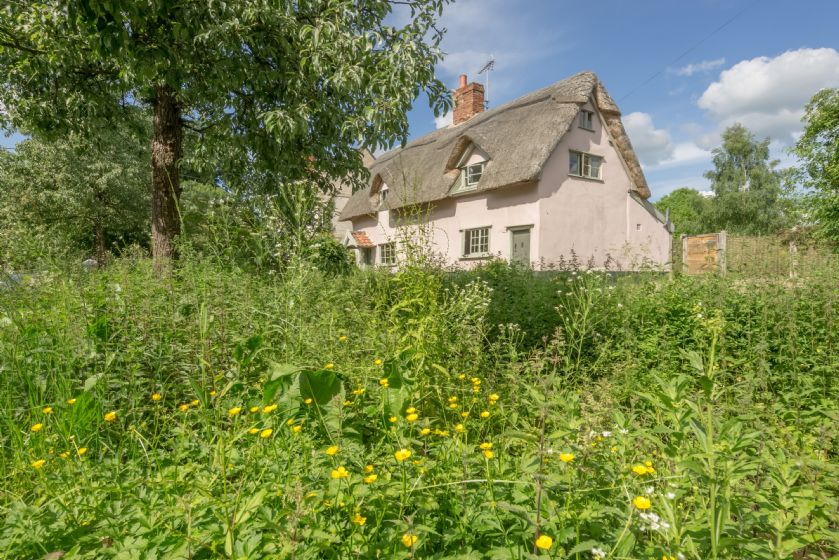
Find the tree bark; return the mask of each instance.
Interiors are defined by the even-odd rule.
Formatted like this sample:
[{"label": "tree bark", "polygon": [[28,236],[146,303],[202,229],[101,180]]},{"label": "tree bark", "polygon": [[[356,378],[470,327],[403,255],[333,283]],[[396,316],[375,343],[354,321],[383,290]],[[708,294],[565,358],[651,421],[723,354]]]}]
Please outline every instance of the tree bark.
[{"label": "tree bark", "polygon": [[152,253],[155,270],[159,273],[165,273],[177,257],[175,241],[180,232],[180,219],[178,207],[181,190],[178,164],[182,154],[182,133],[181,110],[175,95],[175,90],[169,86],[157,86],[154,107],[154,132],[151,149],[152,155]]}]

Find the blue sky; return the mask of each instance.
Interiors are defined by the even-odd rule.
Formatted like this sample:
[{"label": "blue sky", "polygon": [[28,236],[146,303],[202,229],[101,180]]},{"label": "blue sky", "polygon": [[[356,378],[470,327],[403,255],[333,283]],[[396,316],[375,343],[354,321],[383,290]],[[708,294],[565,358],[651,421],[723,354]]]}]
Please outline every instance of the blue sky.
[{"label": "blue sky", "polygon": [[[623,118],[656,199],[682,185],[706,190],[708,183],[701,175],[712,166],[710,150],[719,143],[719,132],[727,125],[740,121],[761,137],[771,136],[773,153],[785,166],[794,163],[786,151],[800,132],[804,105],[820,87],[839,87],[839,1],[833,0],[648,0],[624,1],[532,0],[459,0],[445,9],[442,25],[449,30],[442,46],[448,56],[437,68],[439,78],[454,88],[461,72],[482,81],[475,73],[492,55],[496,61],[487,96],[493,107],[583,70],[595,71],[622,110]],[[410,116],[412,139],[434,130],[436,122],[424,99],[418,101]],[[695,45],[693,50],[674,63],[675,59]],[[725,28],[710,34],[736,16]]]},{"label": "blue sky", "polygon": [[[821,87],[839,87],[839,0],[620,0],[459,0],[445,8],[442,25],[449,30],[442,45],[448,56],[437,68],[438,76],[453,89],[461,72],[483,81],[476,72],[492,55],[496,61],[487,96],[492,107],[586,69],[596,72],[621,109],[626,127],[643,165],[655,199],[680,186],[707,189],[703,173],[712,166],[710,150],[718,144],[720,130],[734,122],[742,122],[761,137],[773,137],[772,152],[786,166],[794,162],[786,152],[801,129],[800,119],[806,102]],[[419,99],[410,115],[412,139],[432,131],[437,124],[424,99]],[[12,146],[20,137],[0,138],[0,146]],[[695,47],[679,61],[673,61],[690,48]]]}]

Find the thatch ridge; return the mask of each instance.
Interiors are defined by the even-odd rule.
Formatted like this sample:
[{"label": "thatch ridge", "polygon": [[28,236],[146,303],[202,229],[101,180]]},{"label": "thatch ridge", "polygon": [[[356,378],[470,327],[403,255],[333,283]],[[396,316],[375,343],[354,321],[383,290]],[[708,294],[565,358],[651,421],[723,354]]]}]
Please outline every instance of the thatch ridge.
[{"label": "thatch ridge", "polygon": [[[625,161],[636,192],[644,199],[650,195],[643,173],[621,122],[618,107],[593,72],[581,72],[571,77],[474,116],[466,122],[434,131],[380,156],[369,166],[370,176],[367,187],[356,192],[344,207],[341,219],[346,220],[386,209],[394,209],[413,204],[428,203],[447,198],[457,176],[447,172],[447,165],[457,144],[463,137],[467,137],[490,156],[478,187],[478,192],[539,180],[546,161],[572,125],[582,105],[593,98],[605,121],[605,127],[615,140],[616,146]],[[379,208],[374,208],[370,198],[372,181],[379,174],[390,189],[388,199]]]}]

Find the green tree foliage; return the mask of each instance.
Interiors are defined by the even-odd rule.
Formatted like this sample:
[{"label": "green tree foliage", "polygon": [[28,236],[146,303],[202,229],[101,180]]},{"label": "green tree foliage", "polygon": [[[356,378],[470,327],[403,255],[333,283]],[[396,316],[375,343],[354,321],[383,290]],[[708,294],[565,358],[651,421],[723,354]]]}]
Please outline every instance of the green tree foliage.
[{"label": "green tree foliage", "polygon": [[758,141],[748,129],[738,123],[727,128],[722,135],[722,145],[713,150],[714,169],[709,171],[704,176],[710,180],[715,195],[712,204],[711,226],[715,229],[725,229],[731,232],[746,234],[767,234],[789,225],[791,218],[789,202],[784,198],[784,182],[785,172],[777,169],[779,161],[770,159],[769,148],[770,138]]},{"label": "green tree foliage", "polygon": [[839,89],[825,89],[816,94],[807,106],[804,118],[805,130],[794,149],[794,153],[800,158],[803,164],[797,175],[802,184],[813,190],[809,198],[812,216],[819,225],[819,234],[835,243],[839,243]]},{"label": "green tree foliage", "polygon": [[[359,180],[365,172],[356,146],[364,145],[374,150],[406,139],[408,128],[406,112],[420,93],[425,92],[437,114],[451,104],[444,84],[434,77],[433,67],[442,55],[438,45],[443,33],[434,26],[448,0],[311,0],[270,2],[263,0],[212,2],[201,0],[117,0],[109,2],[70,0],[63,2],[9,2],[0,11],[0,103],[7,109],[6,125],[29,131],[62,132],[76,129],[95,136],[111,123],[123,119],[128,105],[149,105],[155,113],[152,140],[152,248],[159,266],[176,254],[174,240],[180,232],[180,163],[185,158],[236,177],[251,169],[274,173],[281,182],[273,188],[305,179],[328,191],[334,179],[346,176]],[[200,135],[193,152],[184,154],[183,138],[188,130]],[[405,13],[394,14],[394,6]]]},{"label": "green tree foliage", "polygon": [[669,216],[675,227],[673,235],[689,234],[698,234],[707,231],[712,202],[696,190],[688,187],[684,187],[675,190],[662,198],[654,205],[663,212],[669,211]]},{"label": "green tree foliage", "polygon": [[[27,267],[38,257],[56,253],[73,253],[79,256],[94,256],[100,261],[104,260],[107,252],[132,244],[148,245],[149,193],[148,144],[137,144],[134,140],[136,129],[121,127],[103,131],[97,139],[86,139],[75,133],[57,140],[30,138],[19,143],[14,152],[4,153],[0,159],[0,259],[10,265]],[[136,127],[143,129],[142,119],[135,119]]]}]

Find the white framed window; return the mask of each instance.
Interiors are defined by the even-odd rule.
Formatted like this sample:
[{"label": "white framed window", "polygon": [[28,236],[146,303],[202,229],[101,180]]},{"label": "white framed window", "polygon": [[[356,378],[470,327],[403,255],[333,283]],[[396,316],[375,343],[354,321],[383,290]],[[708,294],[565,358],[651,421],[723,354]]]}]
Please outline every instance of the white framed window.
[{"label": "white framed window", "polygon": [[459,179],[454,191],[455,192],[465,192],[472,191],[477,189],[477,185],[480,180],[484,170],[485,162],[477,163],[462,167]]},{"label": "white framed window", "polygon": [[594,111],[581,110],[579,118],[579,127],[585,129],[590,130],[594,130]]},{"label": "white framed window", "polygon": [[463,257],[479,257],[489,255],[489,239],[490,227],[482,227],[478,228],[468,229],[463,231]]},{"label": "white framed window", "polygon": [[601,175],[603,158],[601,157],[581,152],[571,151],[569,158],[569,175],[595,179],[601,179]]},{"label": "white framed window", "polygon": [[380,204],[385,202],[387,199],[389,192],[389,188],[385,185],[383,185],[380,191]]},{"label": "white framed window", "polygon": [[386,243],[379,246],[380,258],[380,264],[384,266],[395,266],[397,261],[396,256],[396,248],[395,243],[391,242],[390,243]]}]

